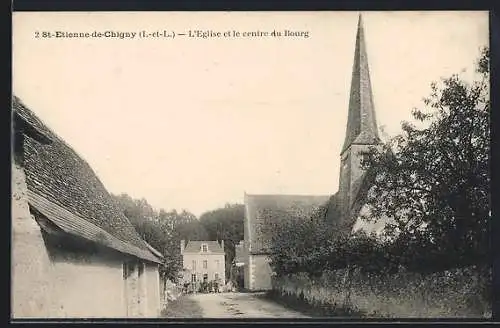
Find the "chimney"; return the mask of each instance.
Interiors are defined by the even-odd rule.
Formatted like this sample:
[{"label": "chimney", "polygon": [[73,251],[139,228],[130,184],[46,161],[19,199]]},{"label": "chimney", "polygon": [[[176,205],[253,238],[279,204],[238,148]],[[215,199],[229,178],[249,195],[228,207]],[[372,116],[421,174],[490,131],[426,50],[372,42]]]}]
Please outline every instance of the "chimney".
[{"label": "chimney", "polygon": [[181,254],[183,254],[184,249],[185,245],[185,240],[181,240],[180,243]]},{"label": "chimney", "polygon": [[221,241],[221,246],[224,252],[224,240]]}]

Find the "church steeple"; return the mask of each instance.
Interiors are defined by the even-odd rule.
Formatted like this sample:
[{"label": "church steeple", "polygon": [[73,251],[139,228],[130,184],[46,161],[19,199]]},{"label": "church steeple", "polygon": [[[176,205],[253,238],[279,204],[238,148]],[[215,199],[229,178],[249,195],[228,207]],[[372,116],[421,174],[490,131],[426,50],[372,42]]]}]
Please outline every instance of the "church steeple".
[{"label": "church steeple", "polygon": [[354,57],[350,94],[348,113],[348,119],[345,139],[341,154],[353,144],[364,145],[373,145],[381,143],[378,133],[371,86],[368,62],[366,47],[364,37],[363,21],[360,13],[358,20],[357,32]]},{"label": "church steeple", "polygon": [[361,166],[364,151],[368,151],[371,147],[380,148],[381,142],[378,133],[372,94],[368,63],[366,47],[364,37],[363,22],[360,14],[358,19],[358,23],[354,57],[348,113],[348,118],[345,141],[341,153],[341,162],[338,200],[341,206],[343,221],[349,224],[352,214],[352,209],[359,195],[358,193],[366,175],[365,169]]}]

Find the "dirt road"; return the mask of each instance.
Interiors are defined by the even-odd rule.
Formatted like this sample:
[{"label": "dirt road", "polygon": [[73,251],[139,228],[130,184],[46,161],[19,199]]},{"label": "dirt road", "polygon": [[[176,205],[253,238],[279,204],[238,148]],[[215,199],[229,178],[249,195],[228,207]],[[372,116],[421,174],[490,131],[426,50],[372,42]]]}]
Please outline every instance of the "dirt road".
[{"label": "dirt road", "polygon": [[208,318],[307,318],[307,316],[285,308],[271,301],[262,298],[262,293],[221,293],[217,294],[192,294],[187,297],[192,300],[196,301],[202,309],[203,317]]}]

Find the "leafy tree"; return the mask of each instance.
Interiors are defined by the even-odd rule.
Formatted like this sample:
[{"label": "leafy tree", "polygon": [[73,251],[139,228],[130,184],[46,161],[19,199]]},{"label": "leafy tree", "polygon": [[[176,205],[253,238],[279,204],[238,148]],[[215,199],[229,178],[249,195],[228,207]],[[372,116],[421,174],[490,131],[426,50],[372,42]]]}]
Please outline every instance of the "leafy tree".
[{"label": "leafy tree", "polygon": [[175,210],[167,212],[161,208],[157,213],[154,209],[145,199],[135,199],[124,193],[119,195],[112,195],[122,209],[125,215],[130,221],[142,238],[153,247],[161,252],[164,256],[164,262],[160,269],[160,274],[164,277],[173,281],[177,281],[178,276],[182,269],[182,260],[180,252],[180,242],[183,238],[188,240],[205,239],[207,236],[206,232],[195,215],[185,210],[181,211],[180,213]]},{"label": "leafy tree", "polygon": [[191,213],[183,210],[177,217],[176,233],[179,239],[190,240],[207,240],[208,234],[205,228],[197,217]]},{"label": "leafy tree", "polygon": [[[272,269],[279,275],[302,271],[307,272],[322,272],[323,267],[326,263],[325,253],[325,248],[333,238],[333,234],[328,223],[325,219],[325,214],[326,208],[321,206],[306,212],[300,208],[280,209],[282,210],[275,209],[271,211],[263,210],[260,214],[263,220],[262,228],[265,229],[262,233],[270,237],[269,249]],[[280,220],[277,218],[284,218]]]},{"label": "leafy tree", "polygon": [[265,225],[272,231],[271,246],[271,265],[278,276],[302,272],[319,276],[323,271],[347,268],[370,272],[395,273],[403,267],[414,271],[438,271],[456,267],[486,264],[489,257],[488,228],[491,217],[490,207],[489,138],[489,51],[485,48],[478,62],[477,79],[470,84],[455,75],[431,86],[432,92],[424,101],[426,108],[413,110],[414,124],[403,122],[403,133],[389,141],[381,150],[373,149],[367,153],[363,165],[374,179],[367,197],[368,214],[362,219],[372,221],[391,219],[386,226],[384,239],[362,233],[336,234],[325,221],[321,209],[312,214],[296,210],[268,213],[270,216],[287,218],[283,220],[269,219]]},{"label": "leafy tree", "polygon": [[224,240],[225,251],[226,255],[226,277],[230,277],[231,267],[235,254],[235,247],[240,241],[244,239],[244,231],[243,227],[244,221],[244,205],[240,204],[226,204],[225,207],[203,213],[200,217],[200,223],[206,230],[209,240]]},{"label": "leafy tree", "polygon": [[491,216],[490,207],[490,196],[489,67],[489,50],[484,49],[477,65],[477,78],[470,84],[456,75],[431,85],[431,95],[424,99],[425,108],[413,110],[413,117],[420,127],[408,122],[402,124],[403,133],[389,141],[381,153],[371,149],[363,162],[364,168],[370,168],[376,175],[367,203],[370,210],[369,220],[392,219],[386,227],[386,234],[396,239],[393,243],[400,246],[399,250],[402,263],[409,266],[429,266],[438,269],[487,261],[489,255],[488,230]]}]

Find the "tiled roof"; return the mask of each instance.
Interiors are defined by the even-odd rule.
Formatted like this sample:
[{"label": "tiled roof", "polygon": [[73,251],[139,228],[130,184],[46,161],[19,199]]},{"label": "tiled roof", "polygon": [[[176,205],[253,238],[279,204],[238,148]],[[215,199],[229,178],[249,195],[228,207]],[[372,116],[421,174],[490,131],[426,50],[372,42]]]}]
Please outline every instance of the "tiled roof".
[{"label": "tiled roof", "polygon": [[216,241],[194,241],[190,240],[192,241],[188,241],[186,247],[185,245],[184,253],[198,253],[202,252],[202,245],[205,244],[207,245],[207,249],[208,253],[213,254],[224,254],[224,251],[221,245]]},{"label": "tiled roof", "polygon": [[164,258],[163,254],[146,242],[145,242],[147,247],[154,255],[160,259],[164,259]]},{"label": "tiled roof", "polygon": [[[128,252],[135,256],[149,259],[153,258],[150,250],[110,195],[92,169],[77,153],[52,131],[30,110],[14,97],[13,109],[27,122],[32,124],[50,138],[53,142],[49,144],[42,144],[28,136],[24,140],[24,162],[27,186],[31,194],[41,199],[45,209],[51,207],[47,204],[53,204],[52,210],[62,215],[61,219],[66,220],[69,225],[74,221],[79,218],[102,230],[123,243],[143,252]],[[30,206],[40,207],[40,203],[32,200]],[[78,228],[72,232],[78,234]],[[111,246],[108,242],[105,246]]]},{"label": "tiled roof", "polygon": [[276,222],[285,219],[287,215],[294,211],[298,211],[306,215],[311,215],[317,211],[321,206],[326,206],[331,196],[291,195],[253,195],[245,194],[245,233],[247,237],[247,242],[249,242],[249,251],[254,254],[267,253],[270,246],[270,241],[269,220]]},{"label": "tiled roof", "polygon": [[[77,216],[61,207],[28,190],[28,197],[31,210],[36,213],[35,216],[39,213],[48,219],[60,229],[67,234],[77,236],[96,243],[133,256],[154,262],[161,263],[161,257],[159,257],[151,250],[147,251],[117,238],[111,234],[82,218]],[[41,226],[44,230],[50,233],[55,231],[51,229],[47,230],[47,226]]]},{"label": "tiled roof", "polygon": [[29,131],[23,131],[31,137],[34,138],[43,143],[49,143],[53,141],[49,136],[50,132],[44,125],[36,116],[31,114],[29,110],[24,106],[18,97],[13,96],[13,116],[15,124],[21,124],[23,129]]}]

